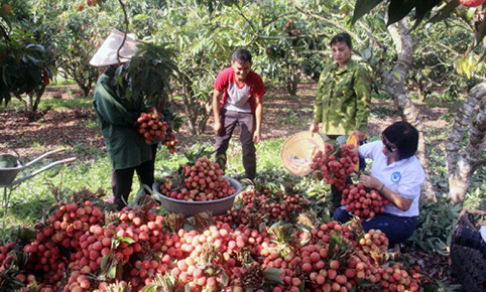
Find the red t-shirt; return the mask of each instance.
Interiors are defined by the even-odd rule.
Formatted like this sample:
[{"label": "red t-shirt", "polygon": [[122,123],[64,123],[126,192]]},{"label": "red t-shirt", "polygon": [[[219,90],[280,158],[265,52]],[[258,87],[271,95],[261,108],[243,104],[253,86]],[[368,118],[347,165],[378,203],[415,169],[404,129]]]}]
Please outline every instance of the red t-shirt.
[{"label": "red t-shirt", "polygon": [[256,97],[262,97],[266,92],[262,79],[257,73],[252,70],[248,73],[245,83],[242,87],[238,87],[233,67],[229,67],[221,71],[218,75],[214,83],[213,89],[224,92],[223,93],[221,106],[231,110],[246,112],[255,112],[256,106]]}]

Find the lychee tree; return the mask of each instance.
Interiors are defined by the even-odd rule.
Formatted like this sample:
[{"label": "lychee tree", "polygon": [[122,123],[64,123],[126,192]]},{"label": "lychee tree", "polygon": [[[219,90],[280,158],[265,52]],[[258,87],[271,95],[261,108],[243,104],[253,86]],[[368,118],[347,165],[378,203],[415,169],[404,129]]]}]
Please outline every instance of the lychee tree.
[{"label": "lychee tree", "polygon": [[[231,56],[232,43],[237,44],[239,40],[226,27],[226,22],[229,18],[208,13],[206,6],[197,5],[193,3],[180,3],[176,1],[169,1],[166,16],[158,22],[153,38],[172,43],[174,48],[178,51],[175,61],[179,70],[175,78],[175,86],[179,88],[177,94],[181,96],[183,103],[183,109],[188,121],[191,132],[195,135],[204,132],[211,112],[212,86],[217,73],[229,63]],[[216,25],[212,25],[211,21],[217,21]],[[226,6],[221,4],[226,12]]]},{"label": "lychee tree", "polygon": [[35,18],[28,6],[17,3],[11,3],[12,5],[3,2],[0,12],[0,28],[2,37],[0,45],[0,66],[1,72],[0,101],[7,105],[10,101],[12,96],[17,98],[25,105],[25,113],[30,121],[35,120],[38,107],[45,89],[53,75],[55,69],[53,55],[51,50],[52,46],[52,40],[46,36],[46,30],[42,22]]},{"label": "lychee tree", "polygon": [[[177,85],[180,89],[179,93],[184,103],[184,110],[189,120],[189,124],[193,134],[200,133],[204,130],[211,111],[211,102],[212,84],[219,71],[230,64],[231,52],[238,47],[249,48],[253,56],[253,65],[252,69],[261,74],[266,82],[272,81],[283,82],[290,93],[295,94],[297,86],[300,81],[302,62],[314,55],[320,46],[321,37],[316,37],[307,26],[311,27],[316,23],[308,24],[297,10],[289,9],[293,6],[287,1],[219,1],[218,11],[209,14],[206,6],[200,6],[189,3],[171,2],[168,5],[166,17],[161,20],[154,37],[169,42],[177,40],[174,44],[179,52],[177,63],[180,70],[177,80]],[[288,28],[285,32],[282,28]]]},{"label": "lychee tree", "polygon": [[[98,17],[98,9],[87,7],[80,11],[71,5],[62,7],[62,12],[57,16],[55,25],[57,29],[56,38],[56,53],[60,70],[64,74],[66,78],[72,78],[83,92],[84,96],[88,96],[90,91],[98,77],[98,70],[89,64],[89,61],[101,44],[101,40],[99,38],[105,35],[105,31],[100,31],[100,29],[92,24],[92,20]],[[46,3],[45,9],[50,9],[52,4]],[[42,9],[38,12],[42,13]]]},{"label": "lychee tree", "polygon": [[[486,98],[485,83],[481,82],[472,88],[467,95],[466,100],[456,113],[454,122],[446,145],[447,165],[449,180],[449,196],[454,204],[463,203],[471,183],[471,178],[475,171],[483,167],[485,161],[484,156],[484,143],[486,135],[486,111],[484,99]],[[466,23],[477,40],[465,54],[468,60],[458,60],[458,71],[470,75],[482,66],[476,66],[473,55],[469,56],[475,47],[482,47],[482,41],[486,34],[486,23],[483,10],[480,6],[484,1],[472,1],[462,0],[460,1],[433,1],[425,5],[420,1],[416,1],[409,7],[397,6],[398,1],[391,1],[388,9],[390,16],[389,23],[396,21],[403,22],[410,11],[415,8],[417,21],[416,26],[435,7],[443,4],[432,17],[430,21],[437,21],[447,19],[453,13]],[[355,21],[376,7],[381,1],[365,1],[357,1],[353,20]],[[461,142],[467,136],[466,146]],[[400,63],[407,64],[405,61]]]},{"label": "lychee tree", "polygon": [[[260,18],[256,17],[250,20],[256,28],[255,31],[247,33],[253,34],[252,41],[254,47],[265,47],[265,63],[262,67],[267,75],[273,80],[283,83],[287,92],[294,97],[297,93],[297,87],[304,76],[318,74],[312,70],[322,67],[322,56],[319,52],[325,49],[323,42],[325,33],[316,33],[322,26],[318,23],[314,22],[297,10],[292,3],[275,2],[277,3],[265,3],[260,5],[260,9],[265,12],[260,14]],[[310,70],[310,66],[315,67]],[[308,67],[304,68],[305,63]]]}]

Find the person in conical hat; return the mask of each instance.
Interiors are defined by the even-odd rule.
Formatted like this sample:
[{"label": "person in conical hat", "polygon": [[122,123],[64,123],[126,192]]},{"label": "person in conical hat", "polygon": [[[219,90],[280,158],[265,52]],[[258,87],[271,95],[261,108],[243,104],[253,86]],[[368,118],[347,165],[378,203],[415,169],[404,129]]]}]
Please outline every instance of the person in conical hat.
[{"label": "person in conical hat", "polygon": [[147,112],[148,107],[143,100],[127,99],[124,94],[127,87],[126,81],[120,85],[115,76],[116,67],[130,60],[137,52],[139,42],[127,36],[118,57],[118,50],[123,42],[124,34],[114,29],[90,61],[91,66],[102,67],[109,66],[99,78],[94,91],[93,103],[96,114],[113,169],[112,184],[114,195],[114,202],[119,210],[126,206],[131,190],[134,172],[137,172],[140,182],[151,187],[154,181],[154,167],[156,144],[152,145],[146,144],[144,136],[138,133],[138,126],[137,119],[143,112]]},{"label": "person in conical hat", "polygon": [[[103,43],[95,54],[90,61],[90,65],[97,67],[101,67],[113,65],[116,65],[120,63],[124,63],[131,59],[138,51],[138,46],[140,43],[129,35],[126,36],[125,42],[123,42],[125,35],[118,30],[114,29]],[[119,58],[118,55],[118,51],[123,43],[123,46],[119,52]]]}]

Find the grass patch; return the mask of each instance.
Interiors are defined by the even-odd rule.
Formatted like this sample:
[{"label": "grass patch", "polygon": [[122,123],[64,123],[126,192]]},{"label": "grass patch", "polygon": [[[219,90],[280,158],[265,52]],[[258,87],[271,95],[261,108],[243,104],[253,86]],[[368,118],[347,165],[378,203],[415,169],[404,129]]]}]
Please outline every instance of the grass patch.
[{"label": "grass patch", "polygon": [[[56,188],[63,195],[68,195],[75,191],[86,188],[94,192],[99,188],[103,189],[108,197],[112,197],[111,182],[112,167],[108,155],[105,151],[97,148],[85,148],[74,146],[75,157],[94,157],[90,159],[80,159],[67,165],[56,166],[33,177],[14,187],[11,193],[8,212],[3,221],[7,226],[24,225],[32,226],[48,213],[50,207],[56,200],[54,196]],[[266,177],[272,173],[278,173],[278,177],[283,178],[285,174],[290,175],[280,162],[280,149],[285,139],[269,139],[257,144],[257,173],[266,173]],[[165,147],[159,146],[155,166],[155,178],[161,178],[176,171],[187,159],[183,153],[169,154]],[[227,176],[238,176],[244,174],[244,170],[241,160],[241,145],[236,137],[231,142],[228,151]],[[18,174],[17,179],[52,162],[46,159]],[[135,196],[138,190],[139,181],[135,174],[132,186],[131,199]],[[194,147],[204,147],[210,151],[214,151],[213,144],[205,143]],[[2,199],[2,208],[0,208],[0,214],[4,213],[4,203]],[[38,147],[43,148],[43,144],[39,143]]]},{"label": "grass patch", "polygon": [[393,98],[389,93],[382,91],[380,91],[380,92],[372,94],[372,99],[379,100],[393,100]]},{"label": "grass patch", "polygon": [[62,76],[58,75],[57,75],[51,82],[48,87],[53,88],[64,87],[65,85],[76,84],[75,80],[74,79],[70,77],[66,78]]},{"label": "grass patch", "polygon": [[79,124],[82,126],[89,128],[99,128],[99,123],[96,118],[96,120],[87,120]]},{"label": "grass patch", "polygon": [[[39,105],[39,110],[46,109],[50,107],[53,109],[61,109],[84,108],[92,108],[93,106],[91,97],[80,97],[68,99],[60,99],[54,98],[48,94],[44,94],[41,98]],[[24,103],[17,98],[13,97],[8,104],[8,106],[2,106],[2,111],[17,111],[25,109]]]},{"label": "grass patch", "polygon": [[399,114],[397,110],[396,109],[384,106],[381,106],[377,107],[371,108],[371,116],[372,116],[378,119],[384,119],[391,116],[398,116]]},{"label": "grass patch", "polygon": [[457,99],[453,101],[448,100],[444,100],[435,96],[428,96],[426,100],[425,99],[425,104],[429,107],[433,108],[434,107],[439,107],[453,109],[457,109],[462,106],[462,101]]},{"label": "grass patch", "polygon": [[90,108],[90,110],[93,106],[92,99],[90,98],[81,98],[63,99],[59,99],[49,98],[47,99],[43,99],[40,104],[39,107],[41,108],[45,108],[52,107],[52,109],[70,109],[79,107],[82,108]]}]

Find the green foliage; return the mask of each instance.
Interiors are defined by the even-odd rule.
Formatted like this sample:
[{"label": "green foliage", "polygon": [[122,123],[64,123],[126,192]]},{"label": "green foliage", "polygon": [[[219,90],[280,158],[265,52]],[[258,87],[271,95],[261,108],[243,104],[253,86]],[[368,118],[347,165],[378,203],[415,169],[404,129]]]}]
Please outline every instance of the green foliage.
[{"label": "green foliage", "polygon": [[434,254],[434,253],[446,255],[449,253],[448,249],[455,224],[461,210],[461,206],[459,205],[452,206],[449,200],[442,196],[438,196],[438,202],[429,202],[421,201],[420,214],[418,219],[417,226],[412,236],[409,240],[414,247],[418,247],[430,254]]},{"label": "green foliage", "polygon": [[398,116],[399,114],[397,110],[393,108],[382,106],[378,106],[380,107],[375,107],[371,109],[371,115],[377,118],[378,119],[383,119],[392,116]]},{"label": "green foliage", "polygon": [[382,91],[380,91],[380,92],[372,94],[372,99],[377,100],[393,100],[393,98],[389,93]]},{"label": "green foliage", "polygon": [[309,50],[318,50],[322,48],[319,44],[323,41],[321,36],[310,37],[309,33],[312,29],[311,22],[304,20],[304,15],[294,12],[291,10],[286,13],[289,15],[281,14],[283,4],[272,5],[273,7],[264,4],[262,8],[266,11],[267,15],[262,15],[262,20],[257,23],[267,24],[258,29],[262,30],[257,37],[256,41],[261,47],[265,46],[268,65],[264,68],[267,75],[274,80],[281,82],[286,86],[287,92],[291,95],[296,95],[297,91],[297,86],[300,82],[300,75],[302,70],[307,74],[314,78],[318,78],[322,65],[315,53]]},{"label": "green foliage", "polygon": [[172,44],[178,52],[177,56],[174,60],[179,70],[174,81],[179,89],[178,93],[182,98],[184,104],[183,109],[188,120],[190,129],[193,134],[203,133],[212,108],[212,86],[217,73],[229,62],[234,36],[221,28],[219,24],[212,25],[210,21],[230,21],[229,17],[223,18],[219,15],[208,15],[207,9],[190,3],[169,2],[166,16],[157,22],[157,27],[153,37]]},{"label": "green foliage", "polygon": [[[0,234],[0,246],[4,246],[12,242],[19,246],[24,246],[28,243],[35,239],[36,233],[35,229],[31,228],[25,228],[21,226],[8,226],[2,225],[2,231]],[[15,245],[11,250],[15,252],[20,251]]]},{"label": "green foliage", "polygon": [[24,286],[22,282],[18,279],[16,277],[19,273],[19,271],[13,265],[7,269],[3,270],[3,268],[0,272],[0,291],[4,292],[11,291],[16,291]]},{"label": "green foliage", "polygon": [[0,43],[0,103],[2,102],[6,105],[10,102],[12,94],[24,103],[26,112],[30,121],[36,118],[36,111],[45,88],[50,81],[49,80],[55,73],[54,59],[51,50],[52,45],[45,36],[42,24],[38,19],[34,17],[30,6],[17,4],[13,5],[12,12],[13,16],[2,14],[0,18],[0,36],[2,41]]},{"label": "green foliage", "polygon": [[66,99],[45,98],[41,103],[38,108],[67,109],[78,108],[82,108],[91,110],[93,106],[92,101],[93,100],[85,98],[67,99]]},{"label": "green foliage", "polygon": [[136,55],[127,62],[118,68],[116,72],[116,76],[120,83],[125,82],[122,80],[127,80],[128,84],[124,95],[128,98],[136,100],[145,99],[148,103],[153,105],[157,108],[165,108],[167,101],[166,97],[170,91],[170,78],[178,69],[172,60],[175,56],[176,52],[169,48],[167,44],[154,44],[149,42],[140,44]]},{"label": "green foliage", "polygon": [[[432,9],[442,3],[442,0],[422,1],[423,0],[409,1],[395,0],[391,0],[388,6],[388,12],[389,18],[386,25],[392,24],[400,20],[406,16],[414,9],[415,9],[416,26],[425,18]],[[358,0],[355,6],[354,15],[352,21],[354,23],[360,18],[371,11],[374,8],[384,0]]]},{"label": "green foliage", "polygon": [[[63,4],[61,12],[57,17],[57,26],[55,31],[56,53],[58,64],[66,78],[71,77],[87,97],[98,76],[98,70],[89,64],[90,60],[95,53],[99,45],[98,34],[103,33],[90,23],[97,13],[94,7],[88,7],[81,12],[71,8]],[[52,9],[53,4],[47,4],[43,9],[39,9],[39,14]]]},{"label": "green foliage", "polygon": [[415,48],[413,64],[413,70],[409,72],[410,79],[421,94],[422,102],[428,95],[436,97],[443,101],[450,101],[457,100],[460,95],[465,92],[465,88],[470,89],[469,83],[476,84],[474,74],[482,74],[484,71],[484,66],[478,64],[476,65],[478,57],[482,52],[478,49],[468,52],[471,48],[470,44],[474,43],[474,36],[467,27],[464,27],[463,22],[458,16],[451,15],[446,22],[437,23],[425,30],[418,30],[414,31],[413,36],[421,45]]},{"label": "green foliage", "polygon": [[183,153],[184,155],[187,159],[189,164],[193,164],[200,158],[204,156],[208,158],[211,158],[214,154],[215,150],[210,148],[213,148],[212,145],[206,144],[200,144],[198,143],[194,145],[189,149],[188,149]]},{"label": "green foliage", "polygon": [[319,57],[320,56],[314,55],[310,55],[307,59],[303,60],[302,65],[301,63],[303,73],[307,76],[308,76],[313,80],[317,82],[318,81],[323,68],[323,66],[322,62]]},{"label": "green foliage", "polygon": [[464,203],[463,208],[474,210],[486,210],[486,168],[481,168],[476,171],[471,182],[468,195],[466,200]]},{"label": "green foliage", "polygon": [[10,42],[6,43],[0,43],[0,51],[5,57],[5,61],[1,63],[2,77],[0,91],[0,102],[3,101],[6,105],[10,100],[12,94],[21,100],[21,95],[45,88],[48,82],[49,76],[53,74],[51,68],[52,56],[48,49],[32,40],[33,34],[26,34],[19,30],[14,30],[10,35]]}]

